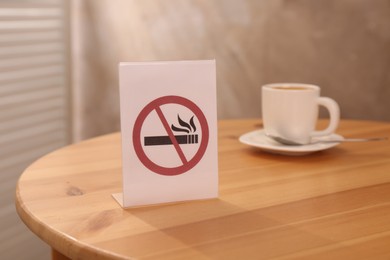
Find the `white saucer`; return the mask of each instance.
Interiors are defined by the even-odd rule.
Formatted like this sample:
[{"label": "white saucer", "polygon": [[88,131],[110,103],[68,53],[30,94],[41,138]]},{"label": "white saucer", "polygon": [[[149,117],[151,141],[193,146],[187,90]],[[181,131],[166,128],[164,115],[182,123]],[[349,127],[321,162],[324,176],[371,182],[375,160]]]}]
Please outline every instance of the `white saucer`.
[{"label": "white saucer", "polygon": [[[242,135],[239,139],[240,142],[263,150],[272,153],[287,155],[304,155],[319,151],[325,150],[333,147],[338,145],[340,143],[321,143],[311,144],[299,146],[290,146],[281,144],[270,138],[266,136],[264,130],[260,129]],[[317,140],[336,139],[344,139],[343,137],[337,134],[331,134],[331,135],[319,138],[312,139],[313,141]]]}]

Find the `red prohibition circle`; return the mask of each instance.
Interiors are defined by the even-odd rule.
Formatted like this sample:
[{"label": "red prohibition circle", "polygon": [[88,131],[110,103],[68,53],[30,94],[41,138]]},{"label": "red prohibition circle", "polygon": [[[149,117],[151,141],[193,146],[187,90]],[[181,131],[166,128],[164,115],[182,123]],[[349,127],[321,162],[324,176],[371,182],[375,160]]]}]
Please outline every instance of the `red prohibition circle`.
[{"label": "red prohibition circle", "polygon": [[[207,121],[201,109],[194,103],[188,99],[178,96],[164,96],[154,100],[144,107],[136,119],[133,130],[133,145],[136,153],[139,159],[143,164],[146,167],[157,174],[169,176],[179,175],[186,172],[191,169],[200,161],[204,154],[208,145],[209,135],[209,130]],[[164,104],[178,104],[186,107],[192,111],[196,116],[201,126],[201,132],[202,134],[199,148],[195,155],[188,161],[182,165],[175,167],[165,167],[157,164],[150,160],[143,148],[141,142],[141,129],[144,122],[148,115],[153,111],[158,109]]]}]

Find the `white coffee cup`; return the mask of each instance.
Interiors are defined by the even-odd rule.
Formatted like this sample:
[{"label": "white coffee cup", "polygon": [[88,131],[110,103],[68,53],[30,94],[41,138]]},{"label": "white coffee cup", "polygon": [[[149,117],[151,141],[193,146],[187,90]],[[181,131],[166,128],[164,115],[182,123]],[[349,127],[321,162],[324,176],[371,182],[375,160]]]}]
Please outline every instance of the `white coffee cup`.
[{"label": "white coffee cup", "polygon": [[[320,97],[320,87],[315,85],[295,83],[278,83],[274,84],[267,84],[262,87],[262,116],[265,132],[270,135],[279,136],[297,142],[305,144],[310,143],[312,137],[322,136],[326,136],[334,133],[338,126],[340,117],[340,110],[338,105],[333,99],[326,97]],[[318,117],[319,106],[324,106],[329,112],[330,117],[329,124],[326,129],[319,131],[315,130]]]}]

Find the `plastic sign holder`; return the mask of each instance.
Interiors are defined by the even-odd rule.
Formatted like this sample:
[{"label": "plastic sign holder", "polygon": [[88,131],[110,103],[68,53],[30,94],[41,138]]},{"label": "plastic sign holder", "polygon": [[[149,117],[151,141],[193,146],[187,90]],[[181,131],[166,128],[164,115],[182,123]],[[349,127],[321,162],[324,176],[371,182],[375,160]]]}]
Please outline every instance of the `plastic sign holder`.
[{"label": "plastic sign holder", "polygon": [[196,61],[138,62],[128,62],[119,64],[122,155],[123,192],[112,195],[123,208],[192,200],[208,199],[218,197],[217,121],[216,106],[216,69],[214,60]]}]

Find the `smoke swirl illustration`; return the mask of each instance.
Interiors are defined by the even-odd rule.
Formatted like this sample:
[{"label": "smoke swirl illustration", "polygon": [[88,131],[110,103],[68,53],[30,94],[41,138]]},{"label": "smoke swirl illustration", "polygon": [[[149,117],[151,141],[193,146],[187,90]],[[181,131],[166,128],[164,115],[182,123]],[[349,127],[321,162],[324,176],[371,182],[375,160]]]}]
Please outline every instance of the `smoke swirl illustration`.
[{"label": "smoke swirl illustration", "polygon": [[176,127],[176,126],[172,124],[171,127],[172,130],[178,132],[182,132],[189,133],[194,132],[196,131],[196,127],[194,123],[194,116],[192,116],[188,124],[187,122],[186,122],[181,119],[179,115],[177,115],[179,124],[182,127]]}]

